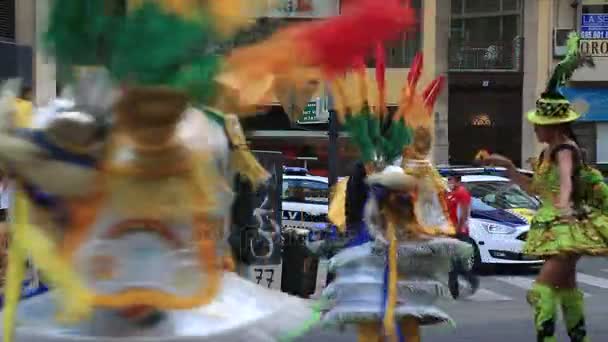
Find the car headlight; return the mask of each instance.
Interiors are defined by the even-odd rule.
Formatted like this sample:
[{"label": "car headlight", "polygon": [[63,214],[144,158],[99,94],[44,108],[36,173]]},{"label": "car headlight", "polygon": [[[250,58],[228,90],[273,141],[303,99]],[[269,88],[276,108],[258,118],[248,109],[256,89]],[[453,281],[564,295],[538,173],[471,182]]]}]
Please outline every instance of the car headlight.
[{"label": "car headlight", "polygon": [[480,225],[490,234],[511,234],[515,232],[516,228],[498,224],[486,222],[481,222]]}]

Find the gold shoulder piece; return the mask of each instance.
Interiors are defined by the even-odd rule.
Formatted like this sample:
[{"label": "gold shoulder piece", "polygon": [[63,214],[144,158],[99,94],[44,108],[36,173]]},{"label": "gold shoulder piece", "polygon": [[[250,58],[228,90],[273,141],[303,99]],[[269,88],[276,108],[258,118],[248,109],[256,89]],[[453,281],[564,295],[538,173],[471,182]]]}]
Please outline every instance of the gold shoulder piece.
[{"label": "gold shoulder piece", "polygon": [[234,170],[249,179],[253,186],[256,187],[261,185],[270,178],[269,174],[250,151],[244,133],[237,116],[231,114],[225,116],[225,129],[229,140],[232,145],[231,156],[231,164]]}]

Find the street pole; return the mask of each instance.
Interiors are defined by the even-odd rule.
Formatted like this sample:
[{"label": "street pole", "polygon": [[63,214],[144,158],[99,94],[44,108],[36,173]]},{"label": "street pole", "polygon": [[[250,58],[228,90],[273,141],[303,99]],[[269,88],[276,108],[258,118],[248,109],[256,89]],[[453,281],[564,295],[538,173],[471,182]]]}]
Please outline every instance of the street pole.
[{"label": "street pole", "polygon": [[339,157],[338,148],[339,126],[338,119],[333,104],[333,98],[328,90],[329,87],[325,86],[325,95],[327,103],[326,106],[329,113],[328,148],[328,158],[329,178],[328,180],[330,188],[337,183],[338,175],[338,165]]}]

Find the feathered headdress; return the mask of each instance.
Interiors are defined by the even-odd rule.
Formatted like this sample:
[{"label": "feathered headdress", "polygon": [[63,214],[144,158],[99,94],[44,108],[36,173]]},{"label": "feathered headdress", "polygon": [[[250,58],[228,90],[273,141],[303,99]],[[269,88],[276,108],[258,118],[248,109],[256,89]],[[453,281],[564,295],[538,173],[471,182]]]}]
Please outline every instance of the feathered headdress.
[{"label": "feathered headdress", "polygon": [[217,79],[228,88],[239,90],[241,104],[245,106],[259,103],[267,98],[269,94],[279,92],[286,87],[305,88],[301,84],[324,78],[330,79],[351,69],[358,59],[371,53],[377,43],[397,39],[402,32],[412,30],[416,24],[415,11],[408,5],[402,5],[400,0],[359,0],[344,10],[342,15],[325,20],[297,25],[278,31],[266,41],[250,46],[234,50],[226,61],[226,70]]},{"label": "feathered headdress", "polygon": [[221,58],[210,50],[220,39],[224,39],[250,21],[243,18],[247,12],[241,5],[261,3],[261,0],[253,0],[246,2],[239,0],[206,1],[192,0],[147,0],[133,1],[128,12],[124,14],[111,13],[105,0],[72,1],[68,0],[58,0],[52,9],[49,29],[45,37],[46,48],[58,58],[72,65],[99,65],[108,69],[113,79],[121,83],[148,86],[164,86],[171,87],[187,94],[191,100],[208,105],[216,90],[215,78],[221,68]]},{"label": "feathered headdress", "polygon": [[549,125],[565,123],[573,121],[579,118],[581,114],[572,109],[570,102],[561,93],[559,88],[567,83],[577,69],[585,66],[594,67],[595,65],[592,58],[582,53],[579,48],[580,38],[576,32],[571,32],[567,42],[567,52],[565,57],[555,68],[548,82],[545,90],[537,101],[535,110],[528,112],[527,116],[528,120],[534,124],[541,125]]},{"label": "feathered headdress", "polygon": [[432,81],[419,93],[418,85],[423,69],[423,58],[422,54],[417,54],[412,64],[408,75],[407,82],[403,90],[400,102],[400,106],[396,116],[404,119],[408,127],[412,128],[413,136],[413,145],[404,152],[404,158],[425,159],[432,149],[434,133],[434,114],[433,109],[438,97],[445,85],[445,77],[440,76]]}]

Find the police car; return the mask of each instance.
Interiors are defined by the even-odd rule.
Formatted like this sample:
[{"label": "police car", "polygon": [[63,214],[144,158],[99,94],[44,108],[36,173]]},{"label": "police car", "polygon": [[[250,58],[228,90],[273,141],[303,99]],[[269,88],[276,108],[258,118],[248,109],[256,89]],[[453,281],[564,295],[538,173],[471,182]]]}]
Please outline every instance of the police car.
[{"label": "police car", "polygon": [[283,229],[293,229],[307,234],[312,230],[325,229],[328,223],[327,219],[329,200],[329,183],[327,177],[311,176],[305,168],[285,168],[283,177],[282,194],[282,223]]},{"label": "police car", "polygon": [[527,256],[522,253],[523,246],[530,227],[530,222],[540,203],[537,198],[528,194],[507,178],[491,175],[466,175],[461,178],[464,185],[472,195],[471,216],[469,222],[469,241],[474,245],[475,253],[472,263],[478,269],[487,265],[517,265],[532,266],[542,264],[542,260]]}]

